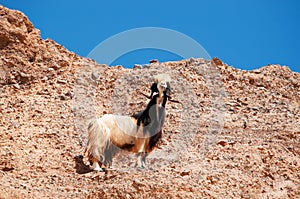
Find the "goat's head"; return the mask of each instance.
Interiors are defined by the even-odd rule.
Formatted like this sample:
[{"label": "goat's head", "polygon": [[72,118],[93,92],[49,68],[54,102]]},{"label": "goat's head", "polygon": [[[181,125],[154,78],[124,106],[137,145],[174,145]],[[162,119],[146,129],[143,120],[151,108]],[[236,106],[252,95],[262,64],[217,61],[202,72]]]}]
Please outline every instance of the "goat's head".
[{"label": "goat's head", "polygon": [[151,97],[157,91],[160,96],[166,95],[166,97],[170,98],[171,91],[170,84],[171,79],[169,75],[165,74],[162,74],[155,76],[155,83],[152,84],[151,89]]},{"label": "goat's head", "polygon": [[140,93],[149,99],[152,99],[154,95],[160,94],[162,96],[166,97],[169,101],[177,103],[181,103],[180,102],[176,100],[172,100],[171,97],[171,90],[170,83],[171,79],[169,75],[165,74],[155,75],[155,80],[151,87],[151,92],[150,96],[148,96],[145,94],[141,92]]}]

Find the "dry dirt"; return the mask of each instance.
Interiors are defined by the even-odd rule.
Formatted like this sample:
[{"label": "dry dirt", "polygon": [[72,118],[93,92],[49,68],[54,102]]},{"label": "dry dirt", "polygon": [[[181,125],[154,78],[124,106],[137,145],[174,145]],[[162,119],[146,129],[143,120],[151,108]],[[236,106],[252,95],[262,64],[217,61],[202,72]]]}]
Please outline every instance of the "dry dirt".
[{"label": "dry dirt", "polygon": [[[210,60],[192,59],[175,62],[151,63],[144,68],[126,69],[120,66],[112,67],[98,64],[93,61],[76,55],[50,39],[42,40],[39,32],[23,13],[0,6],[0,171],[0,198],[300,198],[300,74],[292,71],[286,66],[270,65],[251,71],[239,70],[227,65],[217,58]],[[140,170],[133,168],[134,155],[123,152],[114,159],[113,170],[98,173],[90,172],[86,159],[82,157],[86,140],[86,130],[89,120],[107,113],[131,114],[144,108],[148,100],[138,92],[148,94],[153,75],[164,72],[171,74],[173,99],[180,100],[181,104],[168,102],[167,107],[167,115],[163,137],[159,145],[149,157],[147,169]]]}]

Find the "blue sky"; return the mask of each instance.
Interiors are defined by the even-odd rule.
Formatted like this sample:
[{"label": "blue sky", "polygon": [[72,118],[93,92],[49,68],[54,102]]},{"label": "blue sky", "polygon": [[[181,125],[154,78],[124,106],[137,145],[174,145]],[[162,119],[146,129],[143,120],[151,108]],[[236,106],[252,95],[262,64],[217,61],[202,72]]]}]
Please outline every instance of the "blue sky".
[{"label": "blue sky", "polygon": [[[287,65],[294,71],[300,72],[300,1],[294,0],[261,0],[243,1],[239,0],[183,1],[160,1],[156,0],[146,1],[102,1],[96,0],[84,1],[50,0],[46,1],[36,0],[21,1],[13,0],[0,0],[0,4],[12,9],[23,11],[33,23],[36,28],[40,29],[42,38],[51,38],[68,49],[82,56],[86,56],[101,42],[116,34],[133,28],[150,27],[159,27],[171,29],[185,34],[201,44],[211,57],[218,57],[226,63],[237,68],[251,70],[269,64],[276,64]],[[118,58],[112,63],[130,67],[135,63],[147,63],[151,59],[157,59],[161,61],[180,60],[181,57],[171,52],[154,49],[145,49],[131,52]]]}]

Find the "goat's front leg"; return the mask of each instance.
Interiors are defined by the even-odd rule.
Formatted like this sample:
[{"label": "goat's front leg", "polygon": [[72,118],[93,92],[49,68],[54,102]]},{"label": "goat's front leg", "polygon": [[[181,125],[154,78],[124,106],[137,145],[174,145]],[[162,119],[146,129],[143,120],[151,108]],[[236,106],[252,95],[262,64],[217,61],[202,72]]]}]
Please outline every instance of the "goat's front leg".
[{"label": "goat's front leg", "polygon": [[146,158],[148,155],[148,153],[144,152],[141,152],[137,153],[137,158],[135,167],[140,168],[146,168]]},{"label": "goat's front leg", "polygon": [[142,163],[142,167],[145,168],[146,168],[146,158],[148,155],[148,153],[147,152],[143,152],[142,157],[142,161],[141,159]]},{"label": "goat's front leg", "polygon": [[144,152],[138,152],[136,156],[137,156],[137,158],[136,162],[135,167],[140,168],[144,168],[143,160],[144,156],[143,157]]}]

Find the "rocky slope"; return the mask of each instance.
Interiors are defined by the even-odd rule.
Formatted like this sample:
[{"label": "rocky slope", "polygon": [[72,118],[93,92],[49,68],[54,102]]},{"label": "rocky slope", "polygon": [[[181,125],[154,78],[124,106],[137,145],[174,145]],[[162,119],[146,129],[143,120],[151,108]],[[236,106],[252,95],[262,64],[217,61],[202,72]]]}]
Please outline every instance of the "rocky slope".
[{"label": "rocky slope", "polygon": [[[139,198],[143,197],[158,198],[300,198],[300,74],[293,72],[286,66],[271,65],[252,71],[239,70],[225,64],[216,58],[212,60],[194,59],[162,63],[151,63],[147,68],[126,69],[119,66],[113,67],[98,64],[93,61],[76,55],[50,39],[42,40],[39,32],[23,14],[0,6],[0,188],[0,198]],[[153,74],[168,72],[172,78],[173,98],[181,101],[181,104],[167,103],[167,116],[163,138],[159,146],[150,156],[148,162],[149,168],[141,171],[133,168],[134,155],[123,152],[116,157],[113,165],[116,170],[103,173],[89,172],[86,163],[86,158],[81,158],[86,140],[86,127],[89,119],[108,113],[130,114],[142,109],[148,101],[139,92],[149,93]]]}]

